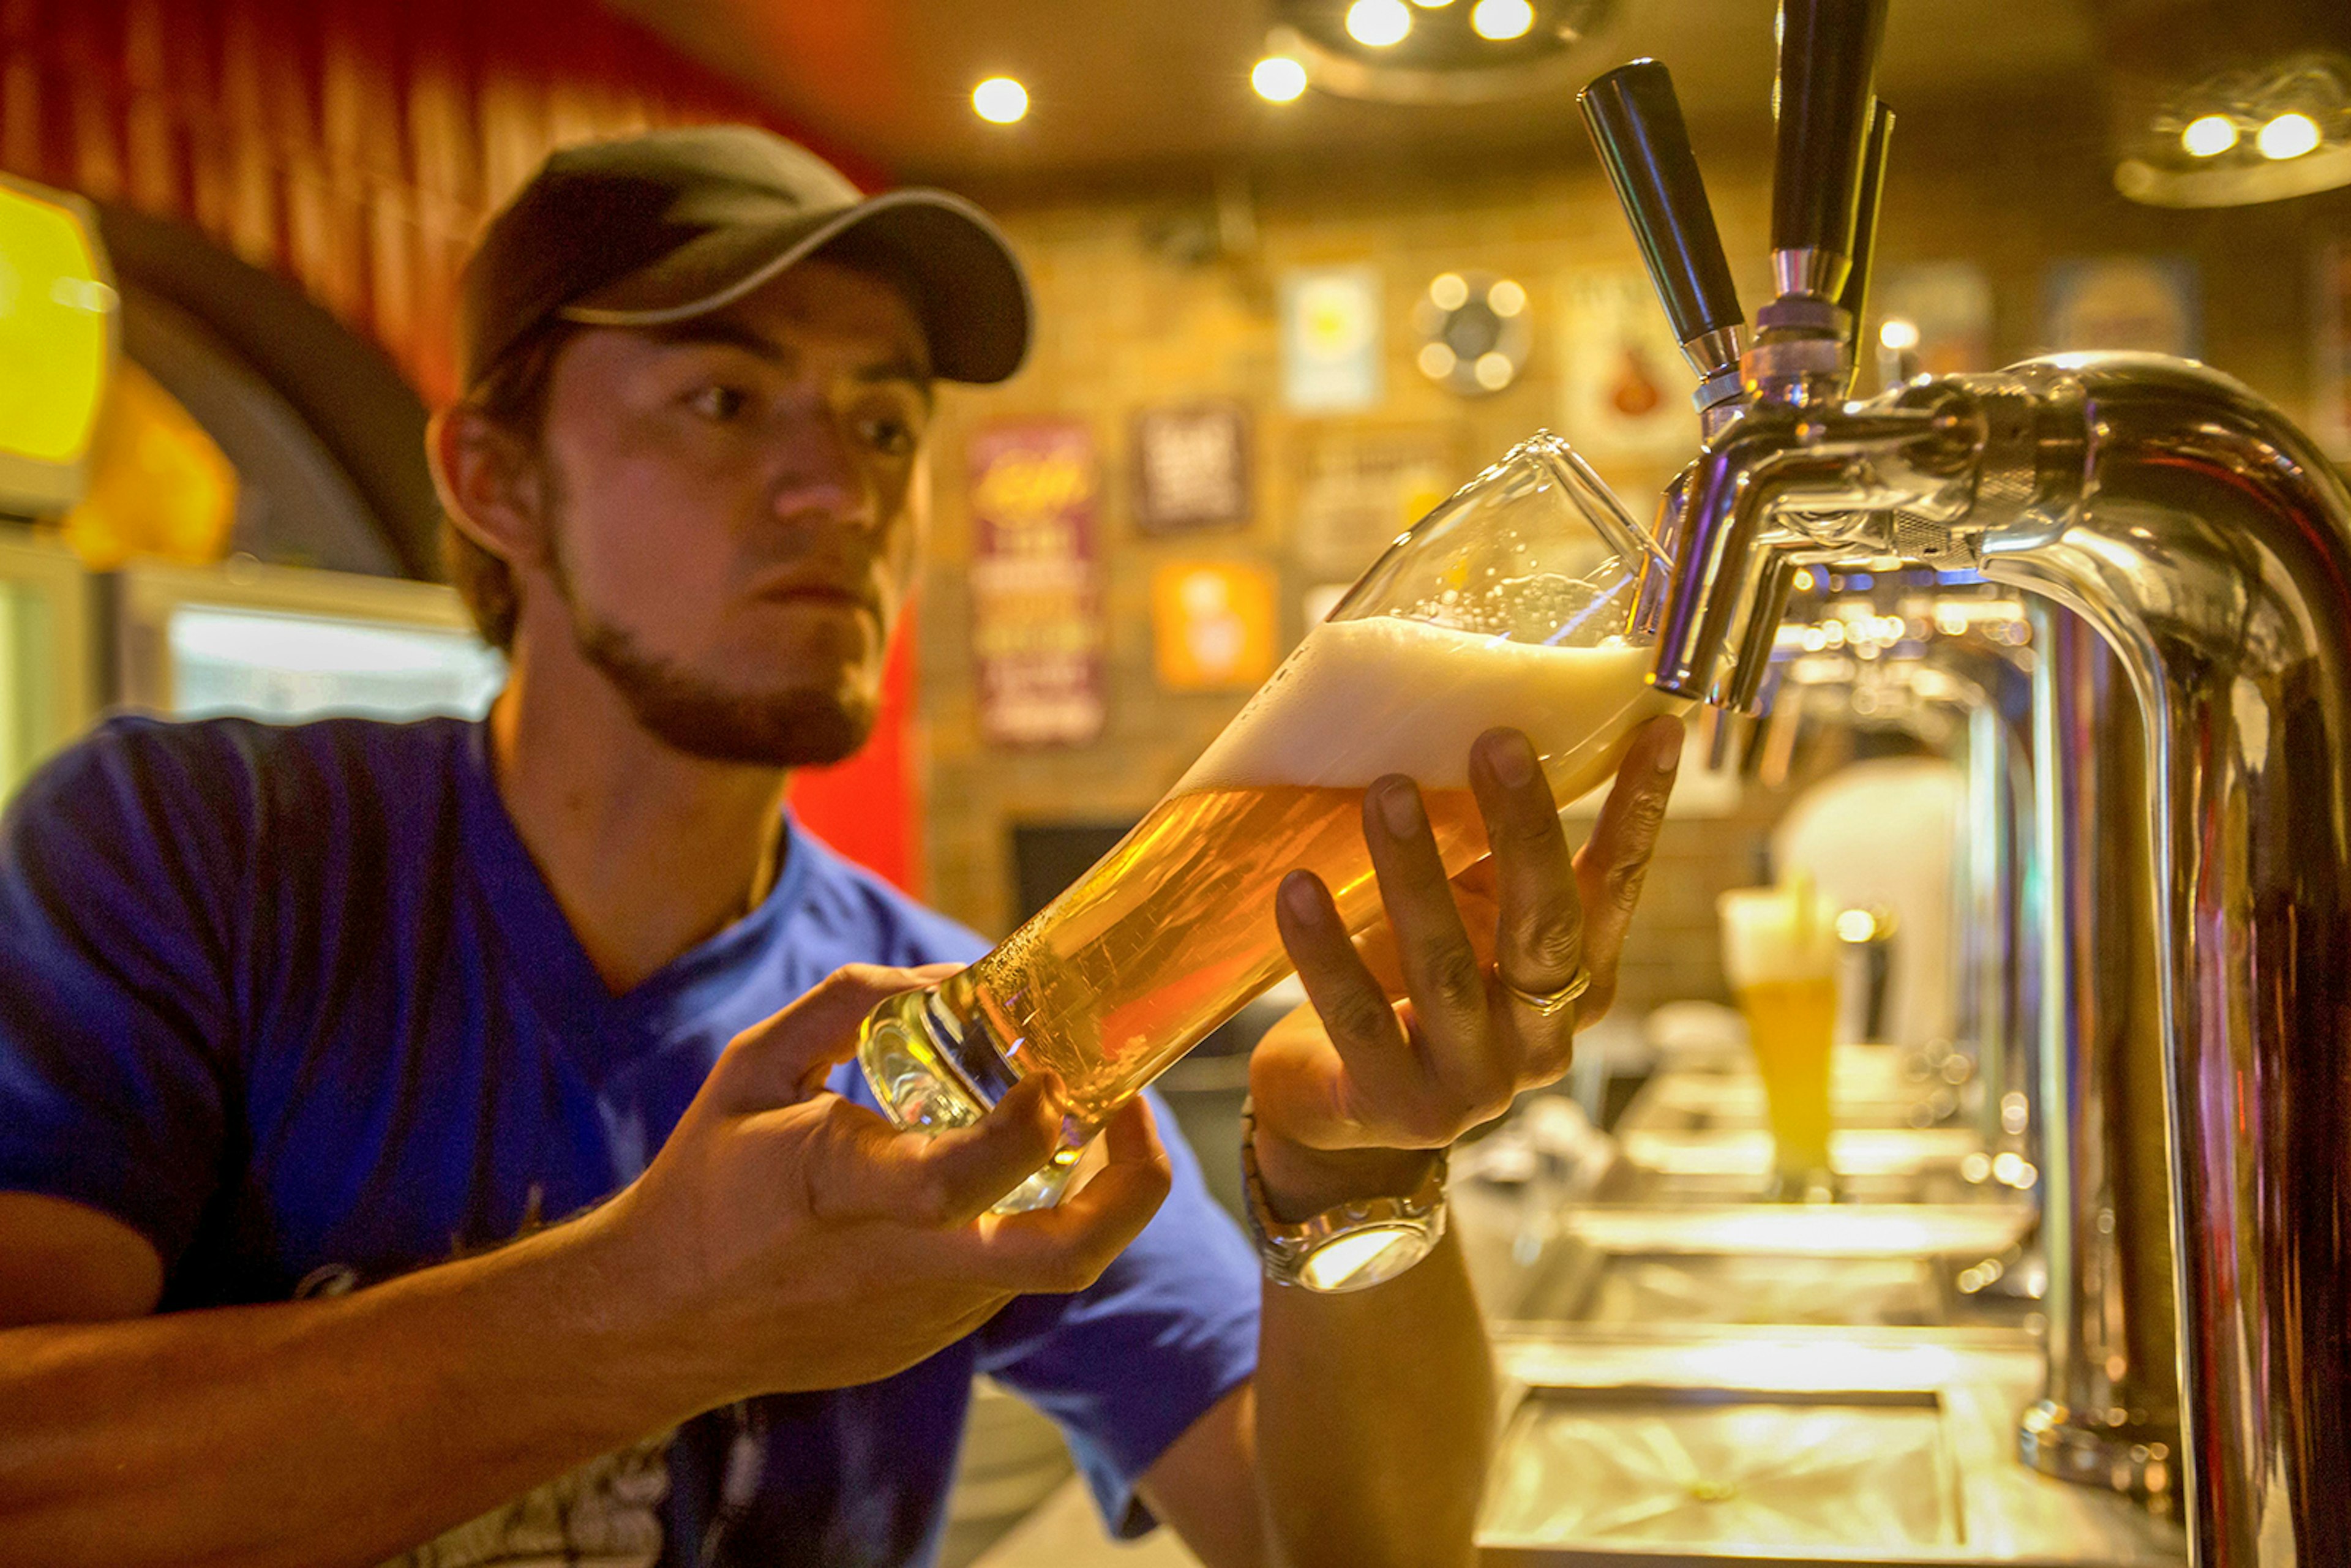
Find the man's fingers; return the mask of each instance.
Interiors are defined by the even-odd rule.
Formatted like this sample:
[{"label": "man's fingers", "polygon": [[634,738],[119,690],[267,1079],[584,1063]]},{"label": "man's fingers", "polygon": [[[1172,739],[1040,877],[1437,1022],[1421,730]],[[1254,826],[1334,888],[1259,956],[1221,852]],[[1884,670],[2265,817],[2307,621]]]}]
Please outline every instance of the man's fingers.
[{"label": "man's fingers", "polygon": [[1614,994],[1618,959],[1664,821],[1683,747],[1684,727],[1678,718],[1665,716],[1651,720],[1635,734],[1588,841],[1574,859],[1584,915],[1584,958],[1593,980],[1579,1009],[1579,1019],[1588,1023],[1604,1014]]},{"label": "man's fingers", "polygon": [[874,1007],[890,996],[934,983],[956,972],[958,966],[938,965],[903,968],[862,964],[842,967],[786,1009],[737,1035],[721,1055],[709,1078],[707,1092],[723,1110],[742,1113],[798,1103],[818,1092],[829,1070],[855,1055],[861,1025]]},{"label": "man's fingers", "polygon": [[[1481,736],[1472,751],[1470,779],[1492,847],[1498,899],[1495,974],[1517,990],[1540,997],[1569,986],[1585,959],[1582,912],[1573,864],[1552,792],[1531,744],[1517,730],[1497,729]],[[1566,1013],[1552,1017],[1514,997],[1501,1001],[1507,1027],[1518,1034],[1520,1081],[1563,1072],[1572,1050],[1573,1019]]]},{"label": "man's fingers", "polygon": [[1034,1075],[1017,1083],[989,1113],[971,1126],[932,1134],[897,1132],[878,1115],[843,1101],[829,1108],[826,1122],[810,1137],[805,1166],[808,1207],[812,1214],[824,1220],[881,1219],[932,1228],[962,1226],[992,1207],[1048,1162],[1059,1142],[1063,1111],[1059,1087],[1048,1075]]},{"label": "man's fingers", "polygon": [[1286,949],[1329,1040],[1352,1075],[1364,1082],[1375,1099],[1409,1092],[1421,1074],[1390,998],[1357,951],[1324,884],[1310,872],[1295,871],[1285,876],[1277,896],[1277,925]]},{"label": "man's fingers", "polygon": [[1458,1103],[1453,1109],[1472,1120],[1481,1120],[1506,1106],[1518,1076],[1490,1023],[1491,999],[1487,968],[1468,936],[1416,788],[1401,775],[1380,779],[1365,793],[1364,831],[1384,908],[1395,935],[1418,1038],[1431,1074]]},{"label": "man's fingers", "polygon": [[976,1276],[1022,1293],[1066,1293],[1086,1289],[1140,1233],[1164,1200],[1172,1184],[1172,1169],[1146,1103],[1139,1097],[1120,1107],[1104,1129],[1105,1163],[1084,1186],[1056,1207],[1010,1215],[986,1215],[956,1235],[955,1244]]}]

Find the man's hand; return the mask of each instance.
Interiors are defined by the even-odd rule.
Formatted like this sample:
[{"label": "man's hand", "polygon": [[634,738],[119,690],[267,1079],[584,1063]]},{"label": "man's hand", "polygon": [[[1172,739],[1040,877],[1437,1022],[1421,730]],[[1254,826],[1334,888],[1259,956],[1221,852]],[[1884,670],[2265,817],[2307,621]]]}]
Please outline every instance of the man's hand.
[{"label": "man's hand", "polygon": [[[1387,929],[1352,942],[1322,883],[1301,871],[1283,882],[1276,919],[1311,1002],[1268,1031],[1250,1063],[1259,1167],[1274,1207],[1298,1219],[1350,1198],[1410,1191],[1426,1171],[1428,1155],[1506,1110],[1517,1093],[1557,1081],[1571,1064],[1575,1027],[1600,1016],[1613,1000],[1621,946],[1661,824],[1683,738],[1680,722],[1661,717],[1636,733],[1589,842],[1571,859],[1553,797],[1529,743],[1517,731],[1492,730],[1478,741],[1469,775],[1494,854],[1449,885],[1415,785],[1400,775],[1380,779],[1365,793],[1364,828],[1387,915]],[[1577,1004],[1549,1014],[1511,991],[1541,998],[1566,987],[1582,967],[1591,984]]]},{"label": "man's hand", "polygon": [[618,1270],[614,1291],[658,1301],[719,1402],[750,1394],[851,1385],[899,1372],[976,1329],[1016,1294],[1083,1290],[1140,1231],[1168,1191],[1171,1171],[1144,1102],[1131,1102],[1107,1126],[1103,1167],[1057,1208],[1007,1217],[987,1211],[1050,1157],[1061,1120],[1057,1084],[1040,1074],[1023,1081],[975,1126],[934,1136],[896,1132],[882,1117],[822,1088],[827,1071],[854,1052],[859,1023],[885,997],[949,974],[951,969],[842,968],[791,1007],[735,1039],[643,1176],[588,1222],[606,1228]]}]

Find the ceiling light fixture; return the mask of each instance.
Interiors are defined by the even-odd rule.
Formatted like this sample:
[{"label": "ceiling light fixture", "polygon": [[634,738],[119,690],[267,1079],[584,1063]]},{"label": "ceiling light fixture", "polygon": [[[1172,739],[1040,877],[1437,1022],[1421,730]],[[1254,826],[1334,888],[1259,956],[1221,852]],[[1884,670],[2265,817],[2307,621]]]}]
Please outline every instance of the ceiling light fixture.
[{"label": "ceiling light fixture", "polygon": [[996,124],[1011,124],[1024,118],[1029,107],[1029,95],[1020,82],[1008,77],[994,77],[982,81],[972,90],[973,110],[983,119]]},{"label": "ceiling light fixture", "polygon": [[1303,66],[1290,57],[1276,55],[1259,59],[1251,72],[1251,86],[1261,98],[1273,102],[1290,102],[1302,96],[1308,86],[1308,77]]},{"label": "ceiling light fixture", "polygon": [[2181,143],[2187,153],[2198,158],[2210,158],[2227,152],[2236,145],[2239,140],[2239,131],[2232,118],[2223,114],[2214,113],[2201,116],[2192,120],[2181,131]]},{"label": "ceiling light fixture", "polygon": [[2294,110],[2273,117],[2262,126],[2256,138],[2256,148],[2264,158],[2278,162],[2297,158],[2314,151],[2322,140],[2318,125],[2309,115]]},{"label": "ceiling light fixture", "polygon": [[1471,16],[1472,26],[1480,37],[1498,42],[1512,40],[1525,36],[1534,25],[1535,13],[1529,0],[1478,0]]},{"label": "ceiling light fixture", "polygon": [[1356,42],[1370,47],[1387,47],[1402,42],[1411,32],[1412,16],[1402,0],[1353,0],[1347,12],[1345,24],[1347,32]]}]

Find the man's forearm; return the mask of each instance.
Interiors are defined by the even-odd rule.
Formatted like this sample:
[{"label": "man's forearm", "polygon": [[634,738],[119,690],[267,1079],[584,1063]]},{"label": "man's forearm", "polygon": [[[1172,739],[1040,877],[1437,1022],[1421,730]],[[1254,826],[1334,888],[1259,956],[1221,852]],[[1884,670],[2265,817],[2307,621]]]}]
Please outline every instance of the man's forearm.
[{"label": "man's forearm", "polygon": [[703,1370],[664,1354],[617,1304],[643,1299],[643,1282],[618,1279],[592,1216],[482,1257],[441,1265],[341,1299],[177,1313],[104,1324],[26,1328],[0,1333],[0,1565],[375,1563],[604,1452],[671,1425],[721,1397]]},{"label": "man's forearm", "polygon": [[1266,1286],[1255,1388],[1259,1474],[1272,1528],[1288,1563],[1466,1563],[1491,1441],[1493,1390],[1489,1348],[1458,1243],[1449,1238],[1422,1263],[1391,1282],[1356,1294],[1324,1295],[1292,1287]]}]

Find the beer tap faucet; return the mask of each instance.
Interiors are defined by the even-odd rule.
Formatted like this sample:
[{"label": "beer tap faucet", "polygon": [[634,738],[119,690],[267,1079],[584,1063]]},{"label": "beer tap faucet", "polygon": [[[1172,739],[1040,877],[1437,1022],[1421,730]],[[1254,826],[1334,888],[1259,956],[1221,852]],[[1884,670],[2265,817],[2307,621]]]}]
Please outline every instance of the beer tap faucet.
[{"label": "beer tap faucet", "polygon": [[[1757,702],[1791,562],[1882,559],[1978,570],[2072,609],[2114,650],[2141,712],[2148,810],[2109,817],[2106,831],[2144,831],[2151,874],[2141,903],[2090,908],[2074,941],[2095,948],[2155,937],[2155,1022],[2163,1056],[2186,1520],[2196,1568],[2351,1568],[2351,490],[2306,435],[2247,388],[2199,364],[2146,354],[2078,354],[2032,361],[1993,374],[1925,378],[1862,402],[1849,402],[1855,268],[1872,117],[1872,78],[1886,0],[1783,0],[1773,234],[1774,300],[1757,311],[1757,340],[1741,354],[1740,393],[1714,413],[1667,529],[1675,559],[1656,606],[1660,688],[1735,708]],[[2059,1473],[2130,1488],[2134,1457],[2078,1411],[2068,1431],[2045,1427],[2025,1451]],[[2098,1030],[2123,1000],[2087,993],[2055,1012],[2062,1029]]]}]

